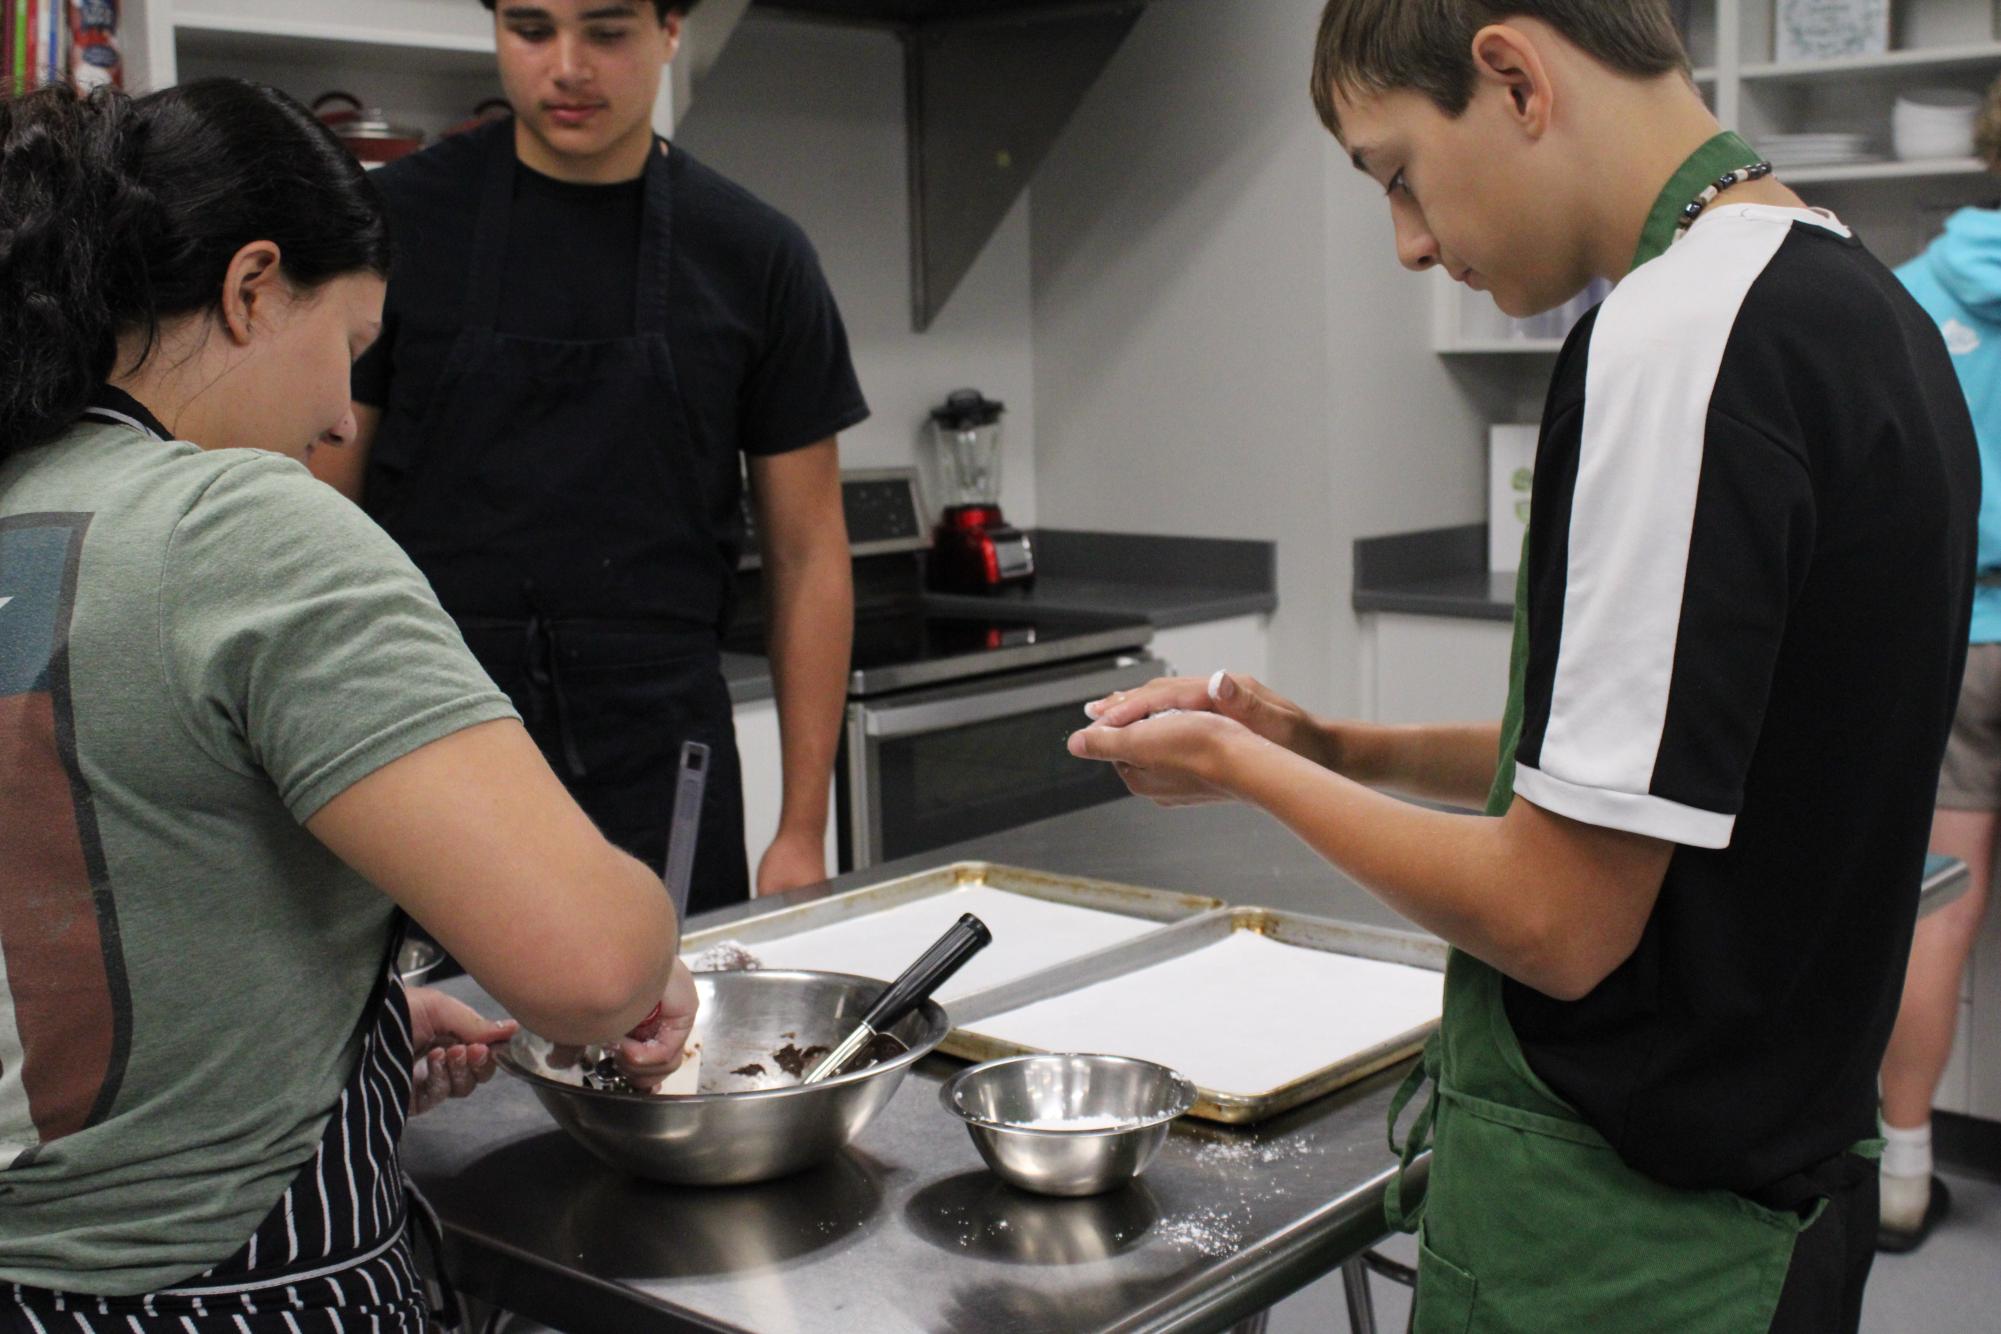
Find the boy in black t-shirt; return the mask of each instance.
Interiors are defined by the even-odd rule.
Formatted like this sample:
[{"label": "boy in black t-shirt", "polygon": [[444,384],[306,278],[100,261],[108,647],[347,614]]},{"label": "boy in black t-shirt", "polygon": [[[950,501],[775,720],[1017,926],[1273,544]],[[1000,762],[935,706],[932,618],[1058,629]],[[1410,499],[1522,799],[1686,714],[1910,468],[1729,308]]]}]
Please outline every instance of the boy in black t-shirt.
[{"label": "boy in black t-shirt", "polygon": [[[1741,138],[1722,132],[1693,87],[1664,3],[1585,0],[1330,0],[1319,37],[1313,90],[1320,113],[1360,169],[1387,193],[1403,264],[1445,270],[1520,317],[1560,305],[1597,276],[1619,286],[1566,340],[1542,422],[1507,719],[1501,727],[1385,728],[1315,719],[1250,680],[1170,681],[1097,705],[1073,752],[1122,764],[1134,790],[1170,802],[1234,797],[1261,805],[1385,901],[1454,944],[1440,1037],[1406,1094],[1434,1072],[1439,1086],[1408,1141],[1407,1162],[1436,1127],[1428,1200],[1390,1221],[1422,1228],[1418,1329],[1854,1330],[1875,1235],[1874,1087],[1915,917],[1933,789],[1964,658],[1979,465],[1963,399],[1935,327],[1890,275],[1832,215],[1806,209]],[[1485,801],[1489,819],[1446,814],[1382,798],[1362,784],[1469,806]]]},{"label": "boy in black t-shirt", "polygon": [[487,670],[511,696],[565,786],[614,842],[653,866],[663,865],[682,743],[703,742],[712,753],[689,907],[699,912],[751,894],[730,697],[720,675],[718,641],[730,614],[742,533],[740,498],[745,460],[759,524],[783,755],[783,807],[777,834],[756,870],[756,892],[777,893],[824,879],[828,794],[844,705],[853,599],[835,436],[867,417],[839,311],[810,244],[792,221],[653,134],[651,115],[690,4],[677,0],[483,0],[494,11],[500,75],[514,114],[376,172],[398,245],[381,338],[355,368],[357,439],[314,459],[315,471],[361,503],[412,554]]}]

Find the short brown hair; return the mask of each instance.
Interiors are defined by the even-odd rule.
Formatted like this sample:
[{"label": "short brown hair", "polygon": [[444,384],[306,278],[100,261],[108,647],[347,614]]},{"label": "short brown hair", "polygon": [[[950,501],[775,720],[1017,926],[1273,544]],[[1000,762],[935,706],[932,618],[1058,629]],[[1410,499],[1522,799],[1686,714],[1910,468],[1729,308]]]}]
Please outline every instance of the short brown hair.
[{"label": "short brown hair", "polygon": [[1545,22],[1590,56],[1621,74],[1649,78],[1689,69],[1688,57],[1665,0],[1329,0],[1320,24],[1312,76],[1314,102],[1322,120],[1337,136],[1341,133],[1334,97],[1359,91],[1379,94],[1407,88],[1425,94],[1450,117],[1465,112],[1474,88],[1473,38],[1483,26],[1510,18],[1532,18]]}]

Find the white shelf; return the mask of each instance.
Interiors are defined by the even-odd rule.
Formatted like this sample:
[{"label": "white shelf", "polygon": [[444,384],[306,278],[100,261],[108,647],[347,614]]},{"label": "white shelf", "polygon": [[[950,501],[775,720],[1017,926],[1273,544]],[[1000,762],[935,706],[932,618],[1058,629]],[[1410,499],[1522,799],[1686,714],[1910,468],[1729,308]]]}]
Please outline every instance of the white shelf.
[{"label": "white shelf", "polygon": [[1979,158],[1962,158],[1906,161],[1896,160],[1846,165],[1788,168],[1781,166],[1776,167],[1776,176],[1786,184],[1803,184],[1908,180],[1984,175],[1988,168]]},{"label": "white shelf", "polygon": [[208,10],[175,6],[172,16],[172,33],[179,64],[191,59],[199,63],[322,67],[342,64],[404,75],[493,78],[494,44],[491,32],[483,29],[459,32],[318,20],[294,15],[251,14],[220,8]]},{"label": "white shelf", "polygon": [[337,24],[274,20],[180,10],[176,14],[172,32],[180,66],[190,62],[258,67],[275,64],[317,68],[342,64],[404,75],[433,75],[493,79],[494,55],[492,38],[416,30],[359,29]]},{"label": "white shelf", "polygon": [[1844,57],[1818,61],[1770,62],[1746,64],[1739,75],[1746,83],[1763,82],[1803,81],[1876,74],[1885,75],[2001,63],[2001,43],[1989,42],[1962,46],[1896,51],[1876,56]]},{"label": "white shelf", "polygon": [[1461,340],[1450,344],[1436,346],[1433,350],[1442,355],[1491,355],[1502,354],[1525,355],[1555,355],[1563,349],[1565,339],[1517,339]]},{"label": "white shelf", "polygon": [[215,34],[312,43],[327,43],[473,54],[491,59],[496,49],[491,35],[477,36],[458,33],[372,28],[364,29],[336,23],[215,13],[176,8],[173,21],[177,33]]}]

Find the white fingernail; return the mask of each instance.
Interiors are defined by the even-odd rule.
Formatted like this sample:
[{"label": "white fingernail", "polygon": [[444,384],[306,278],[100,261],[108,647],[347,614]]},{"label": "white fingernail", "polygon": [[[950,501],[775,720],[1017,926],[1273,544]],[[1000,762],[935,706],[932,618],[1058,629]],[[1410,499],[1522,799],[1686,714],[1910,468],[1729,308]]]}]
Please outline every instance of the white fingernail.
[{"label": "white fingernail", "polygon": [[1207,688],[1207,693],[1212,703],[1219,703],[1221,687],[1228,673],[1226,669],[1218,669],[1209,680]]},{"label": "white fingernail", "polygon": [[1095,721],[1100,717],[1102,710],[1099,704],[1095,702],[1086,703],[1083,710],[1088,718]]}]

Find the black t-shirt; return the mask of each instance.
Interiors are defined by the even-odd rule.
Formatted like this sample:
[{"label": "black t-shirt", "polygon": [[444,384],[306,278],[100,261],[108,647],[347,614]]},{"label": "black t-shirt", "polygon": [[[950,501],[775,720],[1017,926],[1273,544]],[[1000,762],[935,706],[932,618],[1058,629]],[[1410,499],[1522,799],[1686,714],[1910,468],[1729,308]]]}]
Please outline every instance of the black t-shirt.
[{"label": "black t-shirt", "polygon": [[1744,205],[1715,207],[1677,246],[1633,272],[1568,339],[1552,385],[1535,475],[1528,560],[1529,661],[1515,791],[1541,808],[1584,822],[1676,843],[1656,907],[1635,954],[1584,1000],[1566,1004],[1509,981],[1505,1004],[1532,1068],[1639,1169],[1670,1185],[1755,1192],[1834,1156],[1875,1131],[1877,1069],[1900,1002],[1940,762],[1966,653],[1979,481],[1977,448],[1963,395],[1936,328],[1890,272],[1825,214]]},{"label": "black t-shirt", "polygon": [[[703,466],[712,521],[729,569],[741,540],[739,455],[771,456],[813,445],[868,417],[839,310],[809,240],[795,223],[675,146],[668,156],[674,208],[668,332],[690,444]],[[371,175],[389,206],[396,251],[380,339],[354,367],[353,395],[383,412],[382,432],[422,436],[419,428],[465,318],[486,146],[514,132],[510,120],[435,145]],[[577,187],[517,166],[504,284],[497,319],[499,332],[555,340],[594,340],[627,336],[634,329],[644,183]],[[721,590],[687,612],[703,620],[728,599]]]},{"label": "black t-shirt", "polygon": [[496,320],[497,332],[510,335],[581,341],[603,341],[631,336],[636,326],[636,297],[645,194],[643,179],[608,185],[577,184],[550,178],[517,163],[505,261],[506,280]]}]

